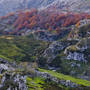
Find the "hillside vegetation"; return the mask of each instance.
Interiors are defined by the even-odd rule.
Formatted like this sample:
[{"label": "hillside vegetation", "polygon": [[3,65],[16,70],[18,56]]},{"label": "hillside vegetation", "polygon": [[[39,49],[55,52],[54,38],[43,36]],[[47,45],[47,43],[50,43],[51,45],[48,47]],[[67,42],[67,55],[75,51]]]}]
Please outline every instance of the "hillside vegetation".
[{"label": "hillside vegetation", "polygon": [[[61,34],[63,31],[64,33],[68,31],[64,31],[64,28],[71,27],[72,25],[76,26],[74,25],[78,23],[78,27],[79,25],[80,20],[89,19],[90,17],[90,15],[86,13],[65,13],[61,12],[59,13],[54,11],[44,10],[40,11],[36,9],[32,9],[29,11],[22,12],[22,11],[18,13],[12,13],[5,16],[1,17],[0,22],[0,27],[3,27],[1,28],[0,29],[0,33],[3,34],[9,34],[20,35],[25,34],[29,32],[41,30],[52,32],[56,33],[57,34]],[[71,31],[71,28],[70,29]]]},{"label": "hillside vegetation", "polygon": [[0,57],[6,59],[11,60],[9,61],[14,61],[12,60],[17,61],[32,61],[36,60],[37,56],[41,54],[39,53],[44,51],[42,50],[45,50],[46,47],[47,49],[48,43],[49,42],[46,42],[38,40],[33,39],[33,36],[32,38],[26,37],[21,37],[17,36],[19,37],[13,36],[0,36],[0,44],[1,42],[0,47]]}]

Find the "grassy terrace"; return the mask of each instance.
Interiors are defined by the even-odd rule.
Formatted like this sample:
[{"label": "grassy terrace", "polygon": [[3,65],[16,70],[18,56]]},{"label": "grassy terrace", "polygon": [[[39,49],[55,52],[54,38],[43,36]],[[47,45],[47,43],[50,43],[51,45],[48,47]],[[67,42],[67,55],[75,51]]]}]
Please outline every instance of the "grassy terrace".
[{"label": "grassy terrace", "polygon": [[90,86],[90,81],[80,79],[74,78],[70,76],[59,73],[49,70],[41,69],[39,67],[39,71],[42,72],[46,72],[59,79],[66,80],[71,80],[73,82],[82,86]]},{"label": "grassy terrace", "polygon": [[[44,85],[45,84],[44,80],[41,78],[37,77],[33,79],[29,77],[27,77],[27,82],[28,90],[44,90],[43,84]],[[42,89],[42,87],[43,87],[43,88]]]},{"label": "grassy terrace", "polygon": [[28,89],[29,90],[69,90],[67,89],[62,86],[55,85],[53,82],[46,82],[44,78],[38,77],[33,78],[27,77],[26,82]]}]

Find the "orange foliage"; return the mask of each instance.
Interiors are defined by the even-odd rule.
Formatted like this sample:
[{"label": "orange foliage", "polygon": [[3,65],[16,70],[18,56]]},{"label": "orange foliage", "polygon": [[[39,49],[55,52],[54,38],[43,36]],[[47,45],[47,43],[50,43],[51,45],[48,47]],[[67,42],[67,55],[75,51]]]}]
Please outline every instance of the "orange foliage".
[{"label": "orange foliage", "polygon": [[76,27],[78,28],[80,26],[80,22],[81,21],[77,22]]},{"label": "orange foliage", "polygon": [[70,14],[72,13],[68,14],[70,13],[66,14],[68,13],[58,13],[46,11],[38,11],[35,9],[30,10],[32,11],[20,12],[18,15],[18,17],[13,25],[16,29],[16,31],[21,30],[22,28],[37,29],[37,27],[40,27],[42,29],[48,29],[49,31],[56,30],[57,34],[58,33],[62,32],[60,30],[60,28],[65,27],[67,27],[71,25],[76,25],[78,27],[79,24],[76,24],[81,20],[86,18],[90,18],[90,15],[86,14],[80,14],[76,13]]}]

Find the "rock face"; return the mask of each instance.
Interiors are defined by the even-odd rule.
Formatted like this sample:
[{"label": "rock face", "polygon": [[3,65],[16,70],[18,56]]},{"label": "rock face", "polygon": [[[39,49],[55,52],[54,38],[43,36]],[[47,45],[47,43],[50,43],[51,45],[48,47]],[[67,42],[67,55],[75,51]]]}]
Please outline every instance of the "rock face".
[{"label": "rock face", "polygon": [[26,76],[22,76],[18,74],[15,75],[14,73],[9,74],[11,73],[7,73],[3,76],[2,77],[0,87],[0,89],[11,90],[15,89],[18,90],[27,90],[26,81]]},{"label": "rock face", "polygon": [[63,42],[54,41],[48,48],[44,51],[43,56],[48,58],[47,62],[50,63],[57,55],[69,45],[69,43],[66,43],[66,44]]},{"label": "rock face", "polygon": [[15,68],[11,66],[12,65],[5,60],[4,59],[0,59],[0,90],[27,90],[26,81],[26,76],[23,76],[18,73],[15,72]]},{"label": "rock face", "polygon": [[75,52],[71,53],[73,52],[69,52],[69,55],[68,53],[67,59],[72,60],[85,61],[85,58],[83,53],[79,53]]},{"label": "rock face", "polygon": [[90,50],[89,52],[90,48],[90,38],[88,37],[87,39],[85,38],[78,43],[77,45],[69,46],[66,50],[65,52],[67,53],[67,59],[72,60],[77,60],[83,62],[89,62],[90,54]]}]

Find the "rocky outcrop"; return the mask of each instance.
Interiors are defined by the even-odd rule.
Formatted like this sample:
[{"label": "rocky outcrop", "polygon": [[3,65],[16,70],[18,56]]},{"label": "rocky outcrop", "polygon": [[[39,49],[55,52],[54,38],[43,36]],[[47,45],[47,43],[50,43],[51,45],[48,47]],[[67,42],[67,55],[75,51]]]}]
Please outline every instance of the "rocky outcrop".
[{"label": "rocky outcrop", "polygon": [[18,90],[27,90],[26,81],[26,76],[22,76],[18,74],[12,73],[7,73],[9,72],[5,73],[5,75],[3,75],[1,80],[0,89],[11,90],[15,90],[13,89]]},{"label": "rocky outcrop", "polygon": [[69,52],[68,56],[67,54],[67,59],[72,60],[76,60],[85,62],[86,60],[83,53],[75,52]]},{"label": "rocky outcrop", "polygon": [[13,68],[14,65],[10,63],[9,63],[5,60],[0,58],[0,90],[27,90],[26,81],[26,76],[21,75],[18,71],[18,74],[15,68],[14,66]]},{"label": "rocky outcrop", "polygon": [[46,57],[47,57],[47,61],[48,63],[52,61],[57,55],[69,45],[69,43],[64,44],[66,43],[64,42],[55,41],[44,51],[43,56]]},{"label": "rocky outcrop", "polygon": [[90,57],[90,38],[85,38],[80,41],[75,45],[70,46],[66,48],[64,53],[67,55],[66,59],[71,60],[75,60],[83,62],[88,62]]}]

